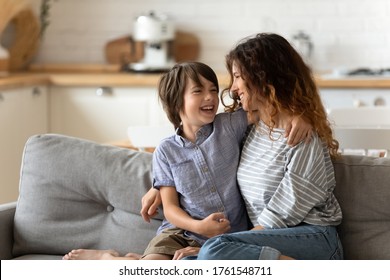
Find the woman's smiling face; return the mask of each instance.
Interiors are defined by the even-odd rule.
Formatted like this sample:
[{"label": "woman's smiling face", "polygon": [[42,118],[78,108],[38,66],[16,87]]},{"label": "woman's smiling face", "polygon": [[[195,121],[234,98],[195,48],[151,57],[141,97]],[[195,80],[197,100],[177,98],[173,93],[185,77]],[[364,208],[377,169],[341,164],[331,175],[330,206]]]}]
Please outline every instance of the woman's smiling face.
[{"label": "woman's smiling face", "polygon": [[247,84],[247,81],[245,81],[240,70],[240,69],[236,63],[234,62],[232,65],[233,82],[232,84],[231,91],[233,92],[239,97],[242,108],[246,111],[254,111],[258,110],[260,105],[260,101],[256,99],[260,98],[260,96],[252,96],[249,91]]},{"label": "woman's smiling face", "polygon": [[231,90],[233,92],[239,97],[241,104],[242,108],[246,111],[249,111],[250,98],[251,98],[248,92],[248,88],[247,88],[245,80],[243,78],[240,70],[236,63],[233,63],[232,67],[233,79]]}]

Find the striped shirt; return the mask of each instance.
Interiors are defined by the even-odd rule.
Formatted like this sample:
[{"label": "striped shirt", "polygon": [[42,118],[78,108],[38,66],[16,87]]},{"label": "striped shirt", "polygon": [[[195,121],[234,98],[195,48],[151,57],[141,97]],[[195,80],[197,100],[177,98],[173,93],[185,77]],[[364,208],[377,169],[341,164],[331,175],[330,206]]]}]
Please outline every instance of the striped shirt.
[{"label": "striped shirt", "polygon": [[337,225],[341,222],[342,216],[340,207],[333,193],[335,182],[334,170],[328,150],[326,146],[317,135],[313,136],[309,144],[302,142],[293,147],[289,146],[284,135],[285,130],[275,129],[271,134],[272,141],[269,136],[269,128],[261,122],[258,127],[253,127],[243,148],[238,173],[238,181],[247,209],[250,218],[254,226],[260,225],[266,228],[284,228],[294,226],[303,222],[315,225]]}]

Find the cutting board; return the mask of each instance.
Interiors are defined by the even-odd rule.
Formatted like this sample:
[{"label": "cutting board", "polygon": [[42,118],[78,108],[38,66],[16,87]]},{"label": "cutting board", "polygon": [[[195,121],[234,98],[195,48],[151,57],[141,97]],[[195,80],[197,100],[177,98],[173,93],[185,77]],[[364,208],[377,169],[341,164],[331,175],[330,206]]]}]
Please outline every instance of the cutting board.
[{"label": "cutting board", "polygon": [[143,43],[134,41],[131,36],[125,36],[111,41],[106,44],[105,49],[105,53],[106,61],[110,64],[119,64],[121,65],[139,61],[143,56]]},{"label": "cutting board", "polygon": [[[125,37],[118,38],[108,42],[105,47],[105,53],[106,61],[110,64],[121,64],[121,65],[139,61],[143,58],[144,52],[144,46],[142,42],[137,42],[133,40],[131,36],[123,36]],[[172,51],[175,62],[189,61],[193,61],[198,59],[200,52],[200,43],[198,38],[193,34],[187,32],[177,31],[175,35],[175,39],[172,43]]]},{"label": "cutting board", "polygon": [[174,58],[176,62],[189,61],[194,61],[198,59],[200,52],[200,42],[198,38],[198,37],[191,33],[183,32],[180,31],[176,32],[175,40],[173,44],[173,52]]},{"label": "cutting board", "polygon": [[11,21],[14,26],[14,33],[15,31],[14,39],[12,43],[9,47],[10,58],[9,67],[11,71],[16,71],[25,69],[37,52],[40,44],[40,26],[39,21],[37,17],[31,9],[25,9],[16,15]]}]

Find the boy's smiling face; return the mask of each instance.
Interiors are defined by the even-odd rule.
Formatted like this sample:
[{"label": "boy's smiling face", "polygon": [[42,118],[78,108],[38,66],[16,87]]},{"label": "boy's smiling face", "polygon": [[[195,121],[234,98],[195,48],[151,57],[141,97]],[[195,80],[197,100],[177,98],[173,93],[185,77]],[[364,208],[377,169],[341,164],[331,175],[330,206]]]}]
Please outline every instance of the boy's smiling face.
[{"label": "boy's smiling face", "polygon": [[199,76],[202,85],[197,85],[194,81],[189,78],[187,78],[186,86],[184,94],[184,107],[180,114],[183,126],[183,130],[186,138],[192,138],[199,129],[203,126],[212,122],[213,122],[218,109],[219,101],[219,93],[217,88],[214,84],[203,77]]}]

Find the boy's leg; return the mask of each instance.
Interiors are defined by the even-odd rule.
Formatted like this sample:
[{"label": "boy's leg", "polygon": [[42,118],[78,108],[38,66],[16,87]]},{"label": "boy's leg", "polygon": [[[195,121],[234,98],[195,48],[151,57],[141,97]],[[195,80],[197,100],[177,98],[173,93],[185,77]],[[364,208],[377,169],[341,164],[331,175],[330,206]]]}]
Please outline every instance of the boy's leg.
[{"label": "boy's leg", "polygon": [[63,257],[63,260],[122,260],[139,260],[141,259],[141,255],[134,253],[129,253],[127,254],[123,257],[120,256],[119,253],[113,250],[101,250],[81,249],[75,249],[70,252]]},{"label": "boy's leg", "polygon": [[172,260],[174,255],[176,251],[188,247],[200,247],[199,243],[188,237],[184,236],[184,230],[176,228],[171,228],[165,230],[151,240],[145,250],[143,255],[141,259],[150,260]]}]

